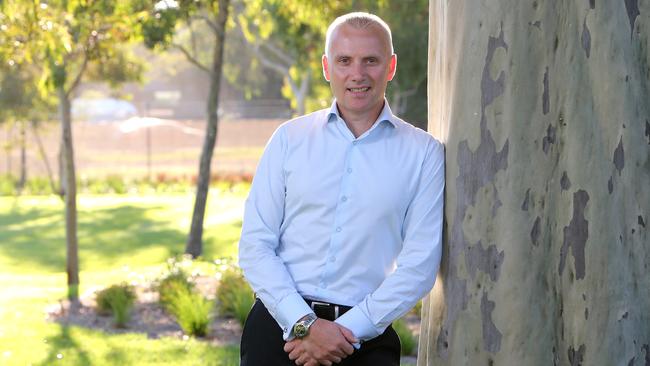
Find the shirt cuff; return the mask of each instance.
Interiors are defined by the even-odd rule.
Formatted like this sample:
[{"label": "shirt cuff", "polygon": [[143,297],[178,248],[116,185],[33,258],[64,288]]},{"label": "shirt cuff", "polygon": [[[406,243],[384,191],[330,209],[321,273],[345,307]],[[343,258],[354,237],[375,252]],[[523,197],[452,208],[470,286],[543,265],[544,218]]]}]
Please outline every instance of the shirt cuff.
[{"label": "shirt cuff", "polygon": [[[335,322],[345,327],[351,331],[358,340],[362,341],[367,341],[380,335],[374,325],[366,315],[361,310],[359,306],[354,306],[354,307],[335,320]],[[358,349],[358,345],[353,345]]]},{"label": "shirt cuff", "polygon": [[314,312],[297,292],[287,296],[278,303],[276,309],[276,320],[281,327],[283,332],[283,338],[285,341],[290,339],[292,335],[293,325],[306,315]]}]

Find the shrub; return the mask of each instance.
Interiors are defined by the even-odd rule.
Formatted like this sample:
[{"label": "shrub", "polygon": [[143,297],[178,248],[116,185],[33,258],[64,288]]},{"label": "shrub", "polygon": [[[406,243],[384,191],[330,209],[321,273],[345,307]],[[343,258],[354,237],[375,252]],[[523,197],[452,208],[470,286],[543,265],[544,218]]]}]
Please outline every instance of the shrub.
[{"label": "shrub", "polygon": [[194,287],[193,283],[190,281],[189,276],[182,268],[182,262],[180,262],[175,259],[170,259],[168,262],[168,273],[159,280],[156,285],[156,289],[159,294],[159,302],[163,307],[167,308],[178,290],[177,287],[182,287],[190,291],[192,291]]},{"label": "shrub", "polygon": [[181,282],[171,282],[168,288],[169,294],[169,299],[166,308],[175,318],[185,333],[196,336],[202,337],[207,335],[210,322],[211,311],[213,307],[213,303],[204,297],[197,291],[184,286]]},{"label": "shrub", "polygon": [[417,337],[415,337],[403,319],[399,319],[394,321],[392,325],[394,329],[398,335],[400,339],[401,345],[401,352],[402,356],[415,355],[417,350],[418,342]]},{"label": "shrub", "polygon": [[118,327],[125,327],[130,318],[130,313],[135,300],[135,292],[132,286],[125,284],[118,285],[113,285],[101,291],[96,295],[97,309],[98,313],[106,315],[113,314],[115,325]]},{"label": "shrub", "polygon": [[8,196],[15,195],[16,193],[15,186],[15,182],[14,178],[10,176],[3,175],[1,176],[0,177],[0,195],[3,196]]},{"label": "shrub", "polygon": [[255,300],[253,292],[244,278],[240,269],[231,265],[226,268],[222,273],[220,282],[217,291],[217,299],[219,308],[222,315],[235,317],[240,323],[242,327]]}]

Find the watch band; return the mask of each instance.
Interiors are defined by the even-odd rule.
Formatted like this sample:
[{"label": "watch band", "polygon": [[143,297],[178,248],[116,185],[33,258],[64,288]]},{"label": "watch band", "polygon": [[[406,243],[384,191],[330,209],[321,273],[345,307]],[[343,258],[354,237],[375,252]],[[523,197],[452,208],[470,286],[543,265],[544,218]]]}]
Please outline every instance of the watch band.
[{"label": "watch band", "polygon": [[314,313],[310,313],[301,319],[294,325],[293,330],[293,335],[297,338],[303,338],[309,334],[309,329],[318,318]]}]

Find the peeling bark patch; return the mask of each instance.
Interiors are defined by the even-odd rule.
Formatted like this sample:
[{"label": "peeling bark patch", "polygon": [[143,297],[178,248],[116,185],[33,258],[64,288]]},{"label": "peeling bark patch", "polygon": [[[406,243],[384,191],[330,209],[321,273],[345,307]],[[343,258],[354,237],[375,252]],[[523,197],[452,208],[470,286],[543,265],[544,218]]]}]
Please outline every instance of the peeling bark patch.
[{"label": "peeling bark patch", "polygon": [[481,303],[482,331],[483,337],[484,349],[489,352],[493,353],[497,353],[500,349],[502,335],[501,333],[494,324],[491,317],[493,311],[495,307],[495,302],[488,300],[486,292],[483,292]]},{"label": "peeling bark patch", "polygon": [[614,164],[620,176],[621,172],[624,167],[624,149],[622,141],[622,135],[621,138],[617,147],[614,152],[613,161]]},{"label": "peeling bark patch", "polygon": [[640,13],[639,11],[638,4],[638,0],[624,0],[630,24],[631,31],[630,32],[630,38],[632,38],[633,34],[634,26],[636,19]]},{"label": "peeling bark patch", "polygon": [[541,231],[540,227],[541,225],[541,219],[538,215],[534,223],[530,234],[533,245],[538,246],[538,242]]},{"label": "peeling bark patch", "polygon": [[578,190],[573,197],[573,216],[568,226],[564,227],[564,240],[561,248],[560,255],[559,274],[562,275],[565,266],[568,250],[571,249],[571,253],[574,259],[576,275],[576,279],[583,279],[585,275],[585,247],[588,236],[588,222],[584,217],[584,211],[589,200],[589,196],[587,192],[583,190]]},{"label": "peeling bark patch", "polygon": [[585,320],[588,320],[588,317],[589,313],[588,308],[585,308],[584,314],[585,318]]},{"label": "peeling bark patch", "polygon": [[543,81],[543,96],[542,94],[543,102],[543,113],[544,115],[548,114],[549,110],[550,110],[549,91],[549,76],[548,74],[549,70],[546,66]]},{"label": "peeling bark patch", "polygon": [[545,154],[548,154],[549,149],[551,144],[555,143],[556,137],[556,128],[549,124],[548,128],[547,129],[547,134],[543,139],[542,144],[543,150]]},{"label": "peeling bark patch", "polygon": [[521,209],[524,211],[528,211],[529,205],[530,189],[529,187],[526,191],[524,201],[522,202]]},{"label": "peeling bark patch", "polygon": [[480,240],[476,245],[468,247],[465,259],[468,271],[473,280],[478,269],[489,275],[491,280],[495,283],[497,281],[500,273],[500,268],[504,259],[504,251],[498,252],[498,251],[495,245],[491,245],[486,249],[484,249]]},{"label": "peeling bark patch", "polygon": [[638,216],[638,224],[642,226],[644,229],[646,226],[646,225],[644,221],[643,216],[639,215]]},{"label": "peeling bark patch", "polygon": [[646,344],[644,344],[642,348],[644,350],[645,354],[645,366],[650,366],[650,345]]},{"label": "peeling bark patch", "polygon": [[637,357],[632,357],[628,363],[628,366],[634,366],[635,358]]},{"label": "peeling bark patch", "polygon": [[610,179],[608,181],[608,191],[610,195],[613,191],[613,177],[610,176]]},{"label": "peeling bark patch", "polygon": [[499,37],[489,37],[488,44],[488,50],[485,61],[481,83],[481,98],[482,110],[484,111],[486,106],[490,104],[499,96],[503,94],[504,88],[505,75],[504,71],[500,71],[498,78],[495,80],[491,79],[489,70],[492,59],[497,48],[501,47],[508,51],[508,46],[504,40],[503,28],[501,29]]},{"label": "peeling bark patch", "polygon": [[591,35],[586,23],[586,16],[585,19],[583,23],[583,28],[581,37],[582,45],[583,49],[585,50],[586,56],[588,59],[590,57],[591,39]]},{"label": "peeling bark patch", "polygon": [[529,25],[533,26],[539,29],[541,29],[541,21],[538,20],[534,22],[529,22]]},{"label": "peeling bark patch", "polygon": [[[475,151],[470,150],[467,139],[460,141],[458,145],[457,160],[460,171],[455,181],[457,196],[455,216],[450,227],[450,234],[448,244],[448,266],[441,268],[446,279],[443,284],[445,293],[450,295],[445,297],[446,313],[436,343],[437,352],[443,359],[447,359],[449,352],[448,340],[454,337],[448,333],[453,330],[459,313],[467,308],[470,296],[467,289],[467,279],[463,279],[458,268],[463,257],[469,253],[470,244],[463,233],[462,224],[469,206],[475,204],[476,196],[479,189],[493,182],[498,171],[507,169],[508,160],[508,139],[499,152],[487,126],[486,107],[504,92],[505,73],[501,71],[497,79],[493,80],[490,75],[490,66],[496,49],[500,47],[507,51],[508,47],[504,40],[504,34],[502,29],[498,37],[489,37],[487,53],[480,86],[481,95],[480,143]],[[494,274],[498,277],[499,266]]]},{"label": "peeling bark patch", "polygon": [[571,187],[571,183],[569,179],[566,171],[564,171],[560,181],[561,189],[563,190],[567,190]]},{"label": "peeling bark patch", "polygon": [[568,351],[568,355],[569,361],[571,366],[581,366],[584,361],[584,357],[585,351],[586,348],[584,344],[580,345],[579,349],[577,351],[572,347],[570,347]]},{"label": "peeling bark patch", "polygon": [[595,9],[595,0],[589,0],[590,7],[591,9]]},{"label": "peeling bark patch", "polygon": [[645,135],[648,139],[648,143],[650,146],[650,124],[647,119],[645,125]]}]

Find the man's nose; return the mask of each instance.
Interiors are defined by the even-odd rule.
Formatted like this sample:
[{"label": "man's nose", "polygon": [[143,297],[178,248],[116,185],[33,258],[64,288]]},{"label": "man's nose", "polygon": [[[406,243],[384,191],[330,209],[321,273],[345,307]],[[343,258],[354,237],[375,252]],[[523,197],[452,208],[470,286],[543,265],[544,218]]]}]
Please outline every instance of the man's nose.
[{"label": "man's nose", "polygon": [[360,81],[365,79],[365,69],[364,65],[360,62],[353,63],[353,64],[351,68],[351,79],[354,81]]}]

